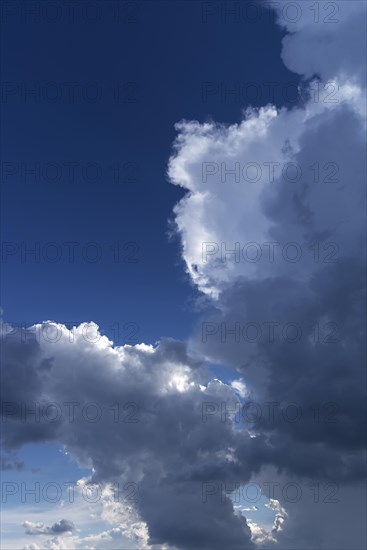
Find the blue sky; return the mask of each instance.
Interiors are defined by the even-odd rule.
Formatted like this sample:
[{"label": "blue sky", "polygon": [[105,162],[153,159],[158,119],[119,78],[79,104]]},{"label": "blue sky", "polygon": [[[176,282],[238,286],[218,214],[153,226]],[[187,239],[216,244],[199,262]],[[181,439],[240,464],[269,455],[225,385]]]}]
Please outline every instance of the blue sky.
[{"label": "blue sky", "polygon": [[[183,118],[205,121],[211,119],[232,123],[239,120],[247,98],[254,98],[253,105],[260,106],[274,99],[279,107],[285,104],[285,85],[298,83],[299,78],[285,67],[280,58],[282,31],[275,25],[272,11],[262,11],[258,22],[243,20],[224,21],[220,13],[206,16],[206,6],[192,2],[147,2],[139,5],[135,22],[115,21],[106,6],[99,22],[94,24],[80,16],[72,25],[65,14],[56,23],[19,23],[19,18],[9,15],[3,30],[2,81],[15,84],[18,91],[13,94],[3,85],[3,162],[8,162],[2,188],[7,209],[3,212],[3,241],[17,243],[3,262],[3,308],[8,319],[14,322],[34,323],[49,319],[68,322],[92,320],[98,323],[106,334],[113,335],[110,327],[116,323],[123,327],[127,322],[139,325],[138,340],[153,344],[160,336],[187,337],[194,317],[192,299],[196,295],[184,273],[178,239],[169,241],[168,234],[173,205],[183,196],[182,190],[169,184],[166,176],[167,164],[175,134],[174,124]],[[30,255],[25,255],[22,264],[22,250],[35,247],[39,243],[39,263]],[[41,171],[38,179],[24,173],[38,164]],[[70,246],[66,242],[76,242],[75,263],[70,262]],[[130,333],[122,327],[120,343],[124,343]],[[84,92],[98,98],[95,103],[88,103]],[[87,262],[83,252],[92,258],[102,256],[95,262]],[[26,94],[32,88],[38,90],[38,97]],[[230,94],[240,84],[241,95]],[[90,242],[97,243],[98,247],[84,248]],[[48,97],[60,98],[54,103],[47,102]],[[46,258],[55,258],[60,258],[52,264]],[[57,247],[46,247],[49,242],[56,243]],[[11,175],[13,169],[24,176]],[[117,243],[121,244],[117,259]]]},{"label": "blue sky", "polygon": [[[5,550],[140,549],[318,550],[362,550],[366,542],[361,523],[365,511],[363,417],[366,399],[363,340],[366,318],[362,307],[364,254],[366,37],[364,1],[169,1],[15,2],[1,4],[1,214],[2,464],[3,546]],[[62,495],[54,502],[42,495],[38,502],[23,492],[37,485],[62,487]],[[252,501],[245,492],[254,485],[275,490]],[[244,409],[250,404],[260,413],[256,421],[249,421]],[[95,503],[84,493],[92,486],[102,491]],[[64,484],[69,481],[77,484],[73,502]],[[113,500],[117,487],[122,488],[123,500]]]}]

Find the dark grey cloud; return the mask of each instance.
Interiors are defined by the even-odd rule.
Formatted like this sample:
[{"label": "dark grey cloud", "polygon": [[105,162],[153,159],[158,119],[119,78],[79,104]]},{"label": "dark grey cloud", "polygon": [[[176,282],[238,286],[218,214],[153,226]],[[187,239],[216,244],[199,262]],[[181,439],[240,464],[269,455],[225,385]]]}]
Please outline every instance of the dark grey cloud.
[{"label": "dark grey cloud", "polygon": [[[290,4],[285,1],[274,3],[280,23],[288,32],[283,41],[282,57],[287,66],[307,79],[317,77],[310,85],[310,99],[300,108],[276,111],[269,108],[251,111],[239,125],[201,124],[185,121],[178,126],[179,133],[169,171],[172,182],[189,191],[175,210],[176,229],[181,238],[187,270],[195,284],[209,296],[210,306],[202,313],[189,347],[213,363],[229,368],[243,390],[242,413],[252,403],[252,410],[261,414],[252,422],[240,415],[239,429],[246,425],[254,436],[249,446],[245,440],[238,440],[234,455],[238,464],[259,464],[258,477],[271,476],[272,482],[286,480],[299,483],[337,484],[341,502],[336,506],[317,506],[315,502],[295,504],[279,497],[287,513],[286,521],[273,534],[274,540],[261,541],[262,531],[255,532],[256,544],[286,548],[364,548],[366,541],[360,524],[367,505],[362,495],[365,484],[366,355],[365,340],[366,323],[365,186],[366,169],[365,70],[365,3],[355,2],[317,3],[322,18],[333,5],[338,12],[338,23],[315,22],[310,3],[294,3],[292,10],[301,10],[302,15],[294,24],[284,18]],[[262,168],[259,179],[255,184],[233,176],[235,162],[241,169],[249,163]],[[241,247],[250,241],[260,252],[260,260],[250,261],[242,254],[233,253],[236,243]],[[282,170],[290,162],[302,175],[292,182]],[[278,162],[278,170],[271,184],[264,166]],[[203,178],[203,167],[210,162],[215,174]],[[202,257],[205,243],[212,247],[209,255]],[[346,521],[345,505],[355,510]],[[210,420],[217,423],[221,413],[217,410]],[[275,256],[271,258],[267,247],[274,244]],[[232,171],[232,177],[224,177],[221,168]]]},{"label": "dark grey cloud", "polygon": [[16,456],[11,453],[4,453],[0,455],[0,470],[3,471],[9,471],[13,470],[17,471],[21,471],[23,470],[25,466],[23,461],[19,461]]},{"label": "dark grey cloud", "polygon": [[[235,401],[233,390],[220,382],[208,383],[208,374],[202,362],[187,355],[186,344],[165,339],[155,348],[147,346],[116,348],[105,337],[94,343],[84,340],[82,326],[77,330],[74,343],[69,341],[70,332],[60,325],[63,336],[57,343],[21,341],[19,334],[7,334],[4,343],[3,377],[6,382],[3,389],[14,397],[21,378],[16,380],[11,374],[22,347],[22,356],[28,357],[27,347],[34,354],[29,369],[38,384],[29,384],[29,396],[24,386],[21,395],[27,408],[18,400],[11,404],[7,400],[7,393],[3,394],[3,442],[6,449],[13,450],[30,441],[59,441],[84,467],[93,467],[92,483],[125,487],[129,483],[138,489],[132,505],[141,520],[148,525],[150,544],[167,544],[179,548],[194,548],[198,543],[205,548],[253,548],[246,520],[235,513],[229,496],[221,493],[209,502],[203,502],[202,486],[209,479],[224,484],[232,479],[246,483],[257,466],[249,461],[239,465],[228,457],[243,439],[243,446],[252,444],[247,430],[235,431],[230,423],[213,424],[202,422],[203,402]],[[37,366],[52,356],[52,369],[39,373]],[[47,409],[48,404],[58,405],[59,417],[52,422],[55,409]],[[35,409],[35,402],[40,404],[40,417],[26,411]],[[96,410],[100,412],[99,420],[94,420]],[[72,401],[75,415],[70,415]]]}]

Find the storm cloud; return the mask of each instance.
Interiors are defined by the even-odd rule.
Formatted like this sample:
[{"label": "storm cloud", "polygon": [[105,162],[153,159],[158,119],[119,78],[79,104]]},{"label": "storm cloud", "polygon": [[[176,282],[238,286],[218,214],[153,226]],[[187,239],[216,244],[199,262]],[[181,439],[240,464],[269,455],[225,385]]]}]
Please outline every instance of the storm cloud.
[{"label": "storm cloud", "polygon": [[[365,507],[365,353],[365,254],[363,243],[365,216],[365,77],[363,57],[365,2],[338,2],[338,22],[316,25],[310,10],[294,24],[284,19],[284,1],[272,3],[284,32],[282,59],[289,69],[301,75],[307,98],[299,107],[277,109],[272,104],[259,109],[248,107],[238,124],[182,120],[176,127],[177,136],[167,170],[171,183],[184,189],[187,195],[174,207],[175,229],[181,241],[182,258],[191,281],[207,299],[188,343],[165,338],[156,345],[115,346],[92,322],[69,328],[51,320],[25,329],[2,323],[2,440],[7,457],[27,443],[57,442],[92,474],[83,484],[103,487],[105,509],[112,507],[108,491],[117,487],[134,498],[113,505],[115,528],[99,538],[108,544],[126,534],[139,548],[218,549],[238,550],[264,548],[343,550],[366,546],[360,527]],[[268,496],[268,507],[276,513],[273,527],[266,529],[245,517],[258,507],[234,505],[233,494],[253,481],[324,489],[337,486],[338,500],[322,507],[304,499],[291,501],[284,492]],[[57,535],[75,530],[71,521],[63,520],[48,527],[41,523],[23,523],[29,535]],[[223,367],[229,380],[212,379],[211,365]],[[89,543],[96,548],[104,548],[97,536]],[[242,414],[251,406],[252,416]]]}]

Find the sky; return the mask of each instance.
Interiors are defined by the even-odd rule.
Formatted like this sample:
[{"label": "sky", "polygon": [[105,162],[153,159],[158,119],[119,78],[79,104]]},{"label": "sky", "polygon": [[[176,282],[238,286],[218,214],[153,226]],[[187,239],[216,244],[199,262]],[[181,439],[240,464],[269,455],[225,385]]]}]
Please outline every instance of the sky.
[{"label": "sky", "polygon": [[[128,8],[125,3],[97,2],[100,12],[82,12],[83,2],[76,2],[73,24],[65,7],[54,24],[49,23],[52,13],[40,13],[40,22],[34,22],[32,15],[8,15],[4,6],[2,77],[3,85],[3,163],[3,189],[6,206],[3,213],[3,241],[20,244],[10,247],[3,262],[5,291],[2,306],[8,319],[17,322],[32,323],[54,318],[66,322],[94,320],[112,337],[111,325],[139,324],[138,341],[153,343],[162,336],[187,337],[194,317],[190,297],[195,296],[183,268],[179,242],[169,238],[173,206],[185,193],[167,181],[167,165],[176,133],[173,125],[181,119],[238,121],[245,106],[240,95],[230,96],[230,90],[239,84],[246,95],[257,98],[257,107],[270,101],[275,93],[278,105],[282,105],[284,92],[279,85],[267,87],[263,81],[297,85],[299,78],[284,67],[280,59],[281,30],[273,23],[275,16],[261,13],[260,26],[250,21],[224,23],[220,16],[209,16],[199,2],[147,2]],[[34,249],[39,246],[39,258],[25,252]],[[122,329],[120,343],[125,343],[128,333]],[[119,20],[112,9],[120,5]],[[295,87],[290,87],[290,97],[296,97]],[[39,176],[28,174],[38,166]],[[36,91],[36,96],[27,94],[32,89]],[[94,25],[90,19],[99,18]]]},{"label": "sky", "polygon": [[365,403],[366,393],[364,340],[365,320],[365,91],[366,1],[218,1],[21,1],[1,2],[1,269],[2,409],[1,430],[2,548],[7,549],[145,549],[358,550],[365,547]]}]

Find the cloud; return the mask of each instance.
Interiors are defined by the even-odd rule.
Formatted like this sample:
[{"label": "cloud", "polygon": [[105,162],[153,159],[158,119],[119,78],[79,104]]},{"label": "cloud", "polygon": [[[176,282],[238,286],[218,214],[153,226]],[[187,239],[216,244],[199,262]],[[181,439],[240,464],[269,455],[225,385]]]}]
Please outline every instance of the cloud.
[{"label": "cloud", "polygon": [[278,24],[289,32],[283,39],[282,58],[285,64],[290,70],[308,78],[318,75],[325,81],[333,79],[337,74],[346,79],[350,79],[365,87],[366,79],[365,57],[366,45],[365,18],[366,14],[366,3],[358,0],[341,0],[331,3],[326,0],[322,0],[315,4],[311,2],[291,3],[286,0],[275,1],[271,0],[266,3],[272,5],[276,12]]},{"label": "cloud", "polygon": [[[363,181],[365,172],[364,145],[365,127],[365,32],[364,27],[366,3],[357,1],[317,2],[320,18],[325,18],[331,7],[336,6],[339,14],[337,23],[316,22],[311,2],[293,3],[283,1],[271,3],[278,14],[278,21],[288,32],[283,40],[283,60],[292,71],[297,67],[302,77],[306,101],[299,107],[278,109],[270,104],[259,109],[247,107],[242,121],[232,125],[184,120],[175,125],[178,133],[168,168],[169,181],[187,190],[187,195],[175,206],[175,224],[182,241],[182,254],[191,278],[201,291],[217,297],[223,286],[230,284],[240,276],[259,279],[281,273],[304,279],[310,276],[315,266],[306,247],[312,244],[311,238],[317,236],[323,242],[330,232],[339,245],[350,246],[354,237],[354,254],[363,229]],[[297,255],[297,248],[286,248],[294,240],[300,249],[301,261],[292,262],[291,258]],[[313,69],[305,69],[305,63],[312,63]],[[301,11],[301,15],[293,14],[294,9]]]},{"label": "cloud", "polygon": [[[130,541],[126,541],[121,528],[115,527],[114,528],[103,531],[96,534],[81,536],[71,535],[66,538],[58,536],[45,540],[42,546],[43,549],[52,550],[73,550],[77,549],[84,550],[111,550],[111,546],[123,550],[131,550],[138,549],[138,547]],[[36,544],[32,544],[23,546],[23,550],[41,550],[41,547]],[[139,548],[143,548],[141,545]]]},{"label": "cloud", "polygon": [[[230,423],[205,423],[202,418],[204,403],[237,402],[236,394],[226,383],[212,382],[202,362],[187,354],[186,343],[165,339],[156,347],[144,345],[116,347],[93,326],[88,333],[86,324],[69,330],[63,325],[52,324],[53,332],[60,337],[52,342],[38,335],[51,333],[50,322],[19,334],[14,328],[4,327],[2,399],[3,403],[3,441],[6,449],[13,449],[32,441],[57,441],[84,467],[91,468],[93,472],[87,484],[118,487],[120,491],[115,518],[120,518],[122,530],[142,545],[148,543],[160,545],[165,544],[180,548],[194,548],[198,540],[204,548],[253,548],[245,518],[237,515],[228,496],[219,491],[207,502],[203,502],[203,484],[212,480],[221,486],[233,479],[248,481],[257,464],[249,461],[241,465],[230,459],[231,450],[252,443],[247,430],[236,431]],[[39,414],[26,413],[30,410],[38,410]],[[22,389],[18,398],[17,389],[20,385]],[[49,368],[40,368],[46,361]]]},{"label": "cloud", "polygon": [[[259,109],[248,108],[239,124],[205,123],[184,120],[176,126],[178,133],[168,171],[171,182],[188,192],[175,208],[176,229],[181,239],[183,259],[192,282],[210,298],[207,310],[202,313],[189,347],[210,362],[231,367],[240,374],[246,389],[244,403],[254,401],[261,412],[253,426],[256,444],[264,437],[267,442],[257,457],[260,463],[276,466],[275,480],[283,473],[298,481],[310,478],[321,483],[336,482],[347,495],[353,494],[360,503],[358,485],[365,486],[364,428],[366,393],[364,332],[366,327],[365,302],[365,150],[366,123],[365,108],[365,2],[293,3],[293,9],[301,9],[303,15],[294,23],[290,22],[289,2],[274,3],[279,23],[287,32],[283,40],[282,57],[287,67],[301,75],[306,99],[299,107],[277,110],[272,104]],[[302,507],[302,513],[288,511],[287,503],[281,502],[289,515],[283,530],[272,534],[284,548],[331,548],[364,547],[364,535],[355,528],[337,536],[331,536],[333,518],[324,510],[317,514],[315,504]],[[339,11],[338,23],[327,23],[324,19],[333,5]],[[264,544],[262,527],[250,524],[255,542]],[[323,19],[315,22],[312,6]],[[247,457],[246,451],[238,447],[237,456]],[[286,415],[292,410],[297,418]]]},{"label": "cloud", "polygon": [[51,526],[47,526],[42,523],[37,523],[26,521],[23,524],[26,534],[31,535],[60,535],[72,533],[75,529],[75,526],[73,522],[69,520],[62,519]]},{"label": "cloud", "polygon": [[[199,289],[216,298],[224,287],[232,283],[239,277],[255,279],[284,275],[305,279],[310,277],[316,266],[310,248],[316,236],[321,244],[328,240],[337,243],[345,255],[347,245],[353,245],[348,254],[356,253],[358,243],[351,240],[361,234],[363,207],[361,182],[364,168],[363,141],[365,122],[361,115],[361,89],[348,83],[339,85],[338,103],[327,103],[324,90],[318,102],[309,102],[304,108],[278,111],[272,106],[248,110],[243,121],[231,126],[183,121],[176,126],[179,133],[169,165],[169,175],[172,183],[181,186],[189,192],[175,207],[175,222],[182,241],[182,253],[190,276]],[[345,141],[353,140],[346,149],[336,130],[341,125],[345,130]],[[331,261],[333,249],[323,250],[322,261],[328,253]],[[353,186],[347,184],[347,177],[358,178]],[[323,147],[318,146],[317,139],[323,140]],[[318,175],[311,170],[322,170]]]},{"label": "cloud", "polygon": [[[85,468],[91,469],[91,477],[80,481],[79,489],[101,485],[104,517],[115,527],[88,538],[58,537],[66,519],[47,528],[43,523],[24,523],[29,534],[56,535],[45,543],[49,549],[67,548],[71,544],[102,548],[127,535],[139,548],[167,546],[180,549],[313,548],[342,550],[366,547],[359,527],[365,504],[361,496],[364,480],[365,357],[364,346],[365,313],[362,306],[365,293],[363,240],[365,197],[365,96],[363,2],[350,1],[337,3],[312,3],[321,21],[317,21],[309,3],[302,3],[302,17],[293,23],[285,16],[286,2],[274,5],[284,31],[282,58],[288,67],[302,76],[305,99],[299,107],[278,110],[270,104],[260,109],[247,108],[238,125],[182,120],[176,127],[178,133],[167,171],[172,182],[188,192],[174,209],[176,228],[182,242],[182,255],[191,281],[209,299],[189,343],[164,338],[156,347],[145,345],[115,347],[92,322],[69,329],[50,320],[25,330],[3,324],[2,408],[4,449],[10,454],[28,442],[57,441]],[[341,501],[333,506],[317,506],[315,501],[290,502],[283,493],[269,500],[268,507],[277,513],[271,529],[245,519],[229,497],[231,486],[244,486],[255,478],[278,483],[316,484],[321,489],[336,482]],[[252,403],[261,414],[255,421],[241,418],[239,423],[228,412]],[[210,376],[205,362],[225,365],[232,380],[226,383]],[[338,5],[338,22],[326,22],[331,5]],[[123,502],[112,497],[117,487],[124,492]]]},{"label": "cloud", "polygon": [[1,455],[0,456],[0,470],[3,471],[9,471],[13,470],[18,471],[22,471],[24,468],[24,462],[18,460],[17,457],[11,454],[3,454]]}]

